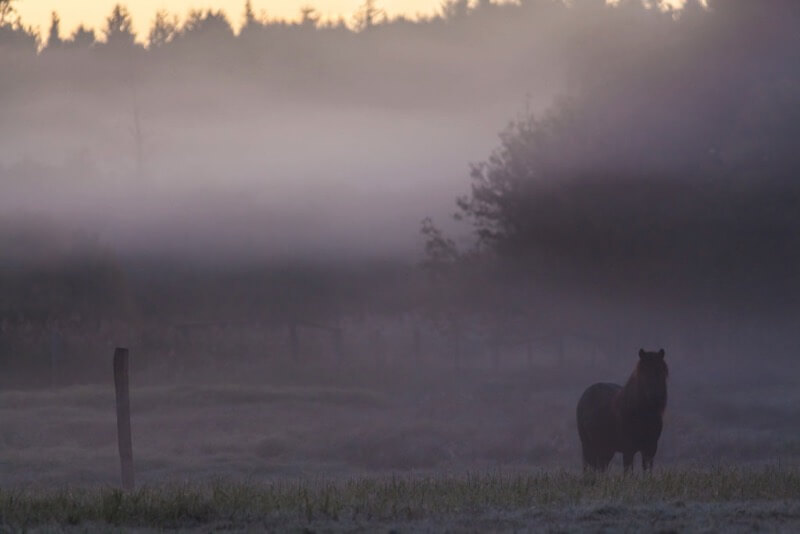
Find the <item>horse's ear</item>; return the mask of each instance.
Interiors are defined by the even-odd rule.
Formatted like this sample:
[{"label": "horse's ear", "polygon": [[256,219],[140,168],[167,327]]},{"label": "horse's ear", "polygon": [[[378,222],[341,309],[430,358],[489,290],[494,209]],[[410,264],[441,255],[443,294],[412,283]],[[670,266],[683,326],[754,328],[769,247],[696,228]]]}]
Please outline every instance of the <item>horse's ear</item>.
[{"label": "horse's ear", "polygon": [[662,348],[661,350],[660,348],[659,354],[658,352],[660,358],[663,359],[664,359],[665,354],[665,350]]},{"label": "horse's ear", "polygon": [[646,353],[644,349],[642,347],[639,352],[639,357],[643,359]]}]

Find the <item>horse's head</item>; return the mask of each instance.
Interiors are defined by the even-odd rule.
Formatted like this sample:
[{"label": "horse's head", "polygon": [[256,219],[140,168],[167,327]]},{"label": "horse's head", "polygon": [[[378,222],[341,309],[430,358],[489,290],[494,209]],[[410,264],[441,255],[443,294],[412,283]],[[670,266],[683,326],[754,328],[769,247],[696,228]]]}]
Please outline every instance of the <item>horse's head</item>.
[{"label": "horse's head", "polygon": [[668,368],[664,359],[665,353],[664,349],[655,352],[650,352],[640,349],[639,354],[639,361],[637,365],[636,372],[637,381],[639,385],[640,394],[644,396],[649,402],[660,405],[662,410],[666,404]]}]

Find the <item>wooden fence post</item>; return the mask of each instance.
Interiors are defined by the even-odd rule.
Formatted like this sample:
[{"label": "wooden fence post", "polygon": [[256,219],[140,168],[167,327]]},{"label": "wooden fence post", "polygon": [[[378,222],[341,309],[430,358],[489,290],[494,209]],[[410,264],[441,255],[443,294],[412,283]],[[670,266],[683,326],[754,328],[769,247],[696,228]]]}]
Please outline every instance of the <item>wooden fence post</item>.
[{"label": "wooden fence post", "polygon": [[454,328],[453,345],[453,360],[455,370],[460,370],[461,366],[461,333],[460,328],[457,323]]},{"label": "wooden fence post", "polygon": [[377,365],[384,368],[389,362],[388,356],[384,350],[382,333],[379,326],[372,331],[372,349]]},{"label": "wooden fence post", "polygon": [[492,364],[494,371],[498,371],[500,366],[500,353],[501,335],[494,335],[490,341],[491,345],[491,352]]},{"label": "wooden fence post", "polygon": [[296,322],[292,321],[288,325],[289,334],[289,338],[290,352],[292,361],[298,361],[300,349],[299,348],[299,340],[297,332],[297,326]]},{"label": "wooden fence post", "polygon": [[413,329],[412,346],[416,365],[421,362],[421,355],[422,347],[421,336],[419,328],[416,324]]},{"label": "wooden fence post", "polygon": [[129,390],[129,352],[127,348],[119,347],[115,349],[113,364],[116,399],[118,442],[121,467],[122,486],[124,490],[129,491],[134,489],[134,477],[130,413]]},{"label": "wooden fence post", "polygon": [[532,341],[528,340],[526,344],[526,348],[527,366],[530,370],[533,366],[533,354]]},{"label": "wooden fence post", "polygon": [[61,343],[60,334],[57,326],[52,326],[50,334],[50,376],[51,388],[55,388],[57,383],[58,369],[58,363],[60,359],[60,353]]},{"label": "wooden fence post", "polygon": [[343,336],[343,332],[341,327],[337,327],[333,330],[334,346],[334,350],[337,358],[340,364],[345,360],[345,356]]}]

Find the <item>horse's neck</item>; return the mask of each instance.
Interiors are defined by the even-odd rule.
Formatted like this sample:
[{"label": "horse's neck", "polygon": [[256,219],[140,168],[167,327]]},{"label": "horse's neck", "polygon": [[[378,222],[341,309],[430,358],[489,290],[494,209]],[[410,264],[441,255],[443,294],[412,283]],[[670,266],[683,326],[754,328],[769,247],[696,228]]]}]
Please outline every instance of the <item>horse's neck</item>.
[{"label": "horse's neck", "polygon": [[659,416],[663,413],[666,399],[662,400],[648,399],[641,390],[639,381],[634,373],[628,380],[623,388],[618,394],[618,406],[622,414],[630,415],[639,414],[656,414]]},{"label": "horse's neck", "polygon": [[620,407],[623,413],[631,414],[640,412],[645,408],[646,400],[640,390],[639,383],[634,373],[628,380],[619,394],[620,396]]}]

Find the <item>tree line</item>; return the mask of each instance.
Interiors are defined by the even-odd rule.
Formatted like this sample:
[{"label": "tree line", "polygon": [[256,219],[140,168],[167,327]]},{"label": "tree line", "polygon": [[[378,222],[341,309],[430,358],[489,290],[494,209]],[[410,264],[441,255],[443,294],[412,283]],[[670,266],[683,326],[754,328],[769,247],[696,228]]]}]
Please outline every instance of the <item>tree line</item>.
[{"label": "tree line", "polygon": [[[266,84],[271,90],[322,96],[331,99],[399,105],[428,100],[431,106],[473,105],[501,87],[510,88],[502,96],[521,102],[526,92],[541,93],[540,80],[551,80],[545,84],[559,84],[580,57],[609,52],[635,37],[643,26],[670,29],[679,18],[686,25],[706,12],[696,0],[690,0],[679,14],[663,3],[628,0],[607,6],[600,0],[524,0],[518,3],[459,0],[446,0],[437,14],[417,17],[387,17],[376,0],[367,0],[351,19],[323,20],[313,8],[303,8],[297,21],[278,20],[256,11],[245,1],[243,19],[237,31],[229,15],[218,9],[193,10],[183,17],[162,10],[155,13],[145,34],[135,35],[130,13],[122,3],[115,6],[100,29],[81,26],[66,34],[55,11],[49,29],[41,35],[12,13],[15,0],[3,0],[7,12],[0,22],[0,67],[7,75],[4,89],[12,91],[66,80],[108,78],[110,66],[117,66],[123,77],[144,80],[160,76],[165,68],[175,68],[186,77],[199,71],[222,74],[226,78]],[[604,41],[585,48],[584,40],[590,37],[589,18],[610,30]]]},{"label": "tree line", "polygon": [[[578,89],[559,98],[546,112],[523,113],[500,135],[500,144],[487,159],[472,166],[470,191],[458,199],[458,216],[473,225],[475,238],[473,248],[515,265],[523,276],[533,277],[539,287],[570,287],[610,301],[652,301],[656,307],[705,308],[739,317],[761,314],[796,317],[800,280],[800,156],[796,149],[800,136],[800,55],[800,3],[776,0],[756,4],[745,0],[714,0],[701,10],[691,3],[667,32],[657,25],[640,27],[641,35],[614,54],[583,58],[589,62],[577,69]],[[594,34],[599,41],[607,27]]]}]

